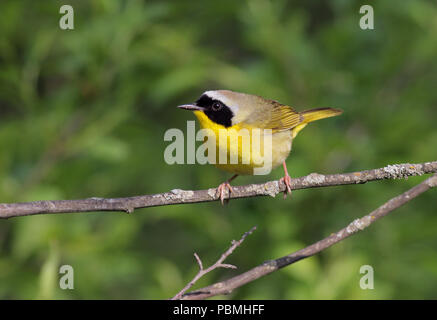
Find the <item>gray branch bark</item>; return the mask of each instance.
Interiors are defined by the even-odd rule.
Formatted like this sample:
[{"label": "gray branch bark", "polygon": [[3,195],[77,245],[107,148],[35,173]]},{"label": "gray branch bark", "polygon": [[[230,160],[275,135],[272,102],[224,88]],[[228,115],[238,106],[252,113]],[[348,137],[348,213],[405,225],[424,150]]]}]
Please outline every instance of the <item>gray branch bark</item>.
[{"label": "gray branch bark", "polygon": [[195,252],[194,254],[199,266],[199,271],[193,279],[180,291],[170,300],[177,300],[181,299],[185,292],[189,290],[198,280],[206,274],[218,268],[225,268],[236,269],[237,267],[231,264],[224,264],[223,262],[234,252],[236,248],[240,246],[247,236],[253,233],[256,228],[257,227],[253,227],[253,228],[244,234],[239,241],[233,240],[231,245],[226,252],[222,254],[220,258],[212,265],[206,269],[204,269],[203,264],[199,256]]},{"label": "gray branch bark", "polygon": [[[178,204],[216,201],[220,198],[215,188],[204,190],[188,190],[174,189],[169,192],[123,198],[92,198],[76,200],[62,200],[15,203],[0,203],[0,218],[7,218],[39,214],[88,212],[103,211],[123,211],[131,214],[135,209],[158,206]],[[437,161],[417,164],[396,164],[377,169],[349,173],[324,175],[315,173],[302,177],[291,179],[292,190],[319,187],[354,184],[360,184],[377,180],[407,178],[407,177],[437,172]],[[231,199],[261,196],[274,196],[285,190],[285,185],[276,180],[260,184],[253,184],[242,186],[233,186],[233,191],[230,196]]]},{"label": "gray branch bark", "polygon": [[356,219],[344,228],[317,242],[303,249],[280,258],[266,262],[248,271],[227,280],[219,282],[214,284],[183,295],[181,299],[190,300],[198,300],[220,295],[229,294],[235,289],[264,276],[308,257],[312,256],[349,237],[365,229],[379,219],[415,198],[424,192],[434,187],[437,187],[437,174],[434,175],[421,183],[400,195],[390,200],[369,214],[359,219]]}]

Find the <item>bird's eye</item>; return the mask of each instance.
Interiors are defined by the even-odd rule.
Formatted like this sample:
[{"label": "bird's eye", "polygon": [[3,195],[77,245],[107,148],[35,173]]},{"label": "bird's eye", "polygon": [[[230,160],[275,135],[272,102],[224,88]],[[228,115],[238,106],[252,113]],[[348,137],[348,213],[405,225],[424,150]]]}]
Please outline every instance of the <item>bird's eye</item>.
[{"label": "bird's eye", "polygon": [[214,102],[212,105],[212,109],[213,111],[217,111],[221,109],[222,108],[222,104],[219,102]]}]

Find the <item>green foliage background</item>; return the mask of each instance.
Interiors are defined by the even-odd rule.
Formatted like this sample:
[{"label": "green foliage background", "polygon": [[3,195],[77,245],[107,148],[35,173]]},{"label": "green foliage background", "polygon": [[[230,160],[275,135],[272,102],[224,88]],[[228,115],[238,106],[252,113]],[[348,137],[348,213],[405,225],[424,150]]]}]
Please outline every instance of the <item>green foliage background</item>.
[{"label": "green foliage background", "polygon": [[[308,126],[296,140],[287,165],[293,177],[315,172],[332,173],[369,169],[394,163],[436,161],[437,73],[437,1],[418,1],[270,1],[266,0],[176,1],[136,1],[74,0],[75,30],[63,31],[58,28],[62,1],[0,1],[0,202],[97,197],[117,197],[164,192],[174,188],[199,189],[214,187],[229,176],[208,165],[167,165],[163,159],[165,131],[170,128],[186,129],[186,121],[195,119],[193,115],[174,106],[193,101],[207,89],[227,89],[256,94],[292,105],[299,110],[311,107],[335,106],[344,109],[344,115]],[[192,254],[196,251],[207,265],[215,260],[231,242],[255,225],[259,228],[229,259],[239,270],[216,270],[198,283],[198,287],[232,276],[264,261],[295,251],[332,233],[424,179],[417,176],[406,181],[386,181],[362,185],[295,191],[291,199],[256,198],[233,201],[224,209],[218,202],[143,209],[129,215],[121,213],[98,213],[33,216],[0,221],[0,298],[87,299],[166,299],[178,292],[198,269]],[[235,291],[227,299],[326,299],[437,298],[437,239],[436,190],[431,190],[365,231],[325,251]],[[359,29],[359,7],[371,3],[375,11],[375,31]],[[59,267],[65,263],[74,266],[74,290],[59,290]],[[370,264],[375,270],[375,290],[361,290],[359,267]],[[234,184],[243,184],[281,178],[282,170],[277,168],[269,177],[241,177]]]}]

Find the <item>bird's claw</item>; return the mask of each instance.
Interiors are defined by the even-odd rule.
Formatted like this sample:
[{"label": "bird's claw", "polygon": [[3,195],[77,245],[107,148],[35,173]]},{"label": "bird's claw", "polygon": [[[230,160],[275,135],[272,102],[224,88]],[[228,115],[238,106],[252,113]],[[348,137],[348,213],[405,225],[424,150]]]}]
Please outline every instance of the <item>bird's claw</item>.
[{"label": "bird's claw", "polygon": [[229,196],[228,201],[230,197],[230,193],[234,191],[233,190],[229,182],[227,181],[225,182],[221,184],[217,187],[217,193],[219,194],[222,205],[224,205],[225,195],[225,190],[227,187]]},{"label": "bird's claw", "polygon": [[284,192],[284,198],[285,200],[288,194],[292,195],[291,194],[291,177],[288,175],[286,175],[278,181],[281,183],[284,183],[286,187],[285,191]]}]

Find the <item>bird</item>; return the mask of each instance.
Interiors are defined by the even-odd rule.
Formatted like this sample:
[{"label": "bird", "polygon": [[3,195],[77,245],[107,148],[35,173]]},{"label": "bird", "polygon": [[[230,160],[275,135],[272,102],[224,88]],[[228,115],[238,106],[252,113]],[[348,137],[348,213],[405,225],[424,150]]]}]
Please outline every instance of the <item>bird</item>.
[{"label": "bird", "polygon": [[[220,152],[225,152],[228,160],[232,157],[238,158],[238,163],[233,163],[216,161],[214,165],[218,168],[234,174],[231,178],[219,185],[216,191],[223,205],[227,188],[229,199],[233,190],[230,184],[238,175],[254,175],[254,169],[261,165],[250,150],[243,148],[241,137],[234,137],[239,130],[246,129],[251,135],[258,129],[271,135],[271,168],[274,169],[282,164],[284,171],[284,176],[278,182],[285,184],[284,198],[291,193],[291,179],[285,162],[289,155],[292,148],[292,142],[299,132],[309,123],[321,119],[340,115],[344,111],[336,108],[316,108],[298,112],[293,107],[256,95],[243,93],[227,90],[210,90],[203,93],[194,103],[181,105],[177,108],[193,111],[199,122],[202,129],[209,129],[211,139],[215,139],[217,159]],[[219,141],[220,131],[225,132],[228,136],[226,141]]]}]

